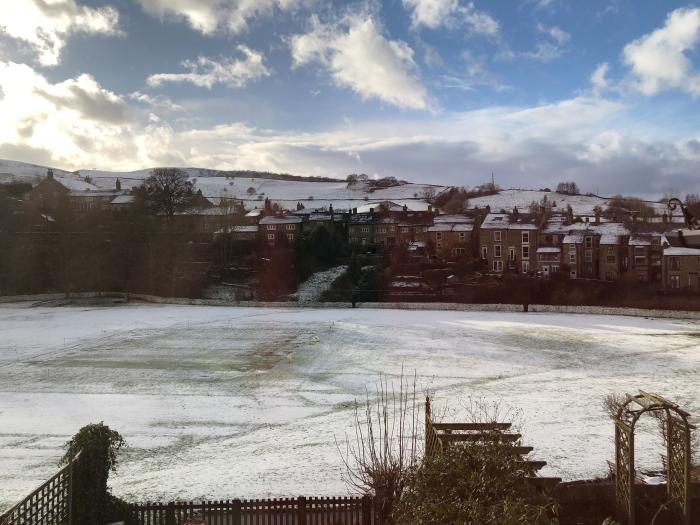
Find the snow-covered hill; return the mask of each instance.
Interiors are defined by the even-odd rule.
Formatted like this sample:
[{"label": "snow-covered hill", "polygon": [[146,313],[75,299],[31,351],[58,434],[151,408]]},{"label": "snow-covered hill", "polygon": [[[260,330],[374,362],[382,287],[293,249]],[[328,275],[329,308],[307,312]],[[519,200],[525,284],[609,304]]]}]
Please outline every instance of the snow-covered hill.
[{"label": "snow-covered hill", "polygon": [[[396,187],[374,189],[364,184],[348,185],[345,181],[327,182],[296,180],[280,180],[268,178],[235,176],[216,171],[196,168],[183,169],[205,196],[216,202],[223,196],[243,200],[248,209],[262,206],[263,201],[267,198],[285,208],[294,209],[297,202],[301,202],[308,208],[327,207],[332,204],[336,209],[348,209],[361,206],[369,202],[388,200],[407,205],[411,209],[422,209],[426,207],[421,195],[430,187],[437,194],[447,187],[441,186],[406,183]],[[127,172],[115,172],[96,170],[82,170],[71,172],[54,169],[55,177],[61,182],[76,189],[88,181],[97,189],[113,189],[118,178],[124,190],[138,186],[151,174],[149,169]],[[22,181],[35,185],[46,175],[47,167],[0,159],[0,182]]]},{"label": "snow-covered hill", "polygon": [[[366,184],[348,185],[344,180],[332,181],[280,180],[258,175],[254,177],[234,175],[219,171],[197,168],[185,168],[184,170],[202,192],[215,203],[223,196],[243,200],[247,209],[261,207],[266,197],[286,209],[294,209],[297,202],[302,202],[307,209],[332,206],[338,209],[358,208],[368,203],[389,200],[416,210],[425,209],[427,204],[422,197],[427,189],[436,194],[446,190],[447,186],[407,183],[388,188],[372,188]],[[544,197],[555,204],[557,209],[564,210],[570,203],[576,215],[592,215],[595,206],[606,207],[610,199],[594,196],[570,195],[532,190],[509,190],[494,195],[475,198],[469,201],[470,207],[482,207],[489,205],[493,211],[519,209],[524,212],[533,201],[541,202]],[[72,189],[113,189],[118,178],[123,188],[128,189],[139,185],[150,175],[150,169],[127,172],[116,172],[97,170],[81,170],[74,173],[54,168],[55,178]],[[18,181],[36,184],[46,175],[47,167],[7,160],[0,160],[0,183]],[[665,207],[660,203],[648,203],[656,207],[660,215]]]}]

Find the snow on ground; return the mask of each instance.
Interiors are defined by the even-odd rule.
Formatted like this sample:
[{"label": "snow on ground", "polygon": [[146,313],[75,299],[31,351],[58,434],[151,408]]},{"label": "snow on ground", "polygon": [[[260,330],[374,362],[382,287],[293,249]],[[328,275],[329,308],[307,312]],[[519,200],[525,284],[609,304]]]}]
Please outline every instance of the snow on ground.
[{"label": "snow on ground", "polygon": [[[572,479],[604,474],[613,452],[613,427],[601,409],[601,397],[610,392],[633,392],[640,388],[683,400],[690,413],[700,414],[700,327],[697,322],[583,315],[353,309],[281,309],[139,305],[115,307],[31,307],[25,303],[0,307],[0,505],[8,506],[54,473],[63,443],[83,424],[102,421],[121,432],[131,445],[111,483],[115,493],[132,500],[256,497],[308,494],[333,495],[349,492],[341,480],[341,463],[335,442],[352,430],[352,402],[374,388],[378,374],[417,370],[419,388],[434,390],[437,403],[457,407],[466,396],[484,396],[523,410],[525,444],[535,446],[535,456],[550,463],[542,473]],[[638,438],[638,465],[657,465],[661,438]]]},{"label": "snow on ground", "polygon": [[323,293],[329,289],[334,282],[346,272],[347,266],[344,265],[335,267],[325,271],[315,273],[309,277],[309,279],[300,285],[297,291],[292,296],[297,298],[299,303],[311,303],[320,300]]}]

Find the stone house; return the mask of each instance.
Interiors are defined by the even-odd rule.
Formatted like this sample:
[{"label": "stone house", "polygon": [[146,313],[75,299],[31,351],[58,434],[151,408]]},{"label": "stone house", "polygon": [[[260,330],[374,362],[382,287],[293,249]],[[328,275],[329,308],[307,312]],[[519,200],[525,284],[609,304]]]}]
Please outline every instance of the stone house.
[{"label": "stone house", "polygon": [[695,248],[677,247],[670,246],[663,249],[662,264],[662,285],[665,290],[699,292],[700,288],[700,249]]},{"label": "stone house", "polygon": [[435,216],[433,225],[427,229],[431,246],[438,257],[445,259],[456,259],[470,257],[474,257],[478,250],[478,216],[469,216],[465,214]]},{"label": "stone house", "polygon": [[270,215],[262,218],[259,223],[258,232],[258,237],[270,246],[278,246],[285,243],[289,245],[293,244],[301,233],[302,229],[303,221],[302,217],[295,215]]},{"label": "stone house", "polygon": [[520,274],[525,274],[531,271],[536,263],[536,253],[538,238],[538,233],[544,222],[545,215],[519,213],[517,208],[511,213],[489,213],[485,218],[479,230],[479,246],[481,258],[486,261],[489,270],[498,273],[508,272]]}]

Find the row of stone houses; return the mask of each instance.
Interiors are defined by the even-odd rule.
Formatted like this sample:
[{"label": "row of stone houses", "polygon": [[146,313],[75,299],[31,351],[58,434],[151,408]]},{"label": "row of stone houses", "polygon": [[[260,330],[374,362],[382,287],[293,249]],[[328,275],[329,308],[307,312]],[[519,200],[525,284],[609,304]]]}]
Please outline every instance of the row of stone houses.
[{"label": "row of stone houses", "polygon": [[[660,283],[669,290],[698,290],[700,286],[700,249],[671,247],[663,235],[675,227],[666,216],[659,222],[607,222],[598,214],[573,222],[571,215],[543,209],[541,213],[522,213],[516,208],[509,212],[491,213],[489,207],[452,215],[441,215],[438,209],[424,203],[402,204],[387,201],[366,204],[359,208],[336,210],[331,206],[327,209],[306,210],[302,208],[292,212],[273,211],[271,205],[245,212],[240,205],[230,206],[222,201],[218,206],[198,192],[187,210],[177,212],[174,219],[181,228],[205,234],[231,233],[234,239],[254,241],[273,247],[293,244],[303,232],[322,226],[339,235],[359,250],[382,250],[405,247],[410,255],[452,261],[480,257],[490,273],[503,274],[537,275],[547,277],[565,272],[570,279],[593,279],[605,281],[631,280]],[[48,176],[33,189],[27,200],[41,206],[65,198],[77,212],[107,207],[117,210],[132,204],[134,197],[121,189],[118,179],[114,190],[101,190],[84,181],[57,181],[49,169]]]}]

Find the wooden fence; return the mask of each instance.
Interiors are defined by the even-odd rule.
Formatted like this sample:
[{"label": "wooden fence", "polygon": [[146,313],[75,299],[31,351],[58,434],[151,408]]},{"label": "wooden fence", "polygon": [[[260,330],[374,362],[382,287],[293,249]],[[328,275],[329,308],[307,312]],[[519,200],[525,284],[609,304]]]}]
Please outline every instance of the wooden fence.
[{"label": "wooden fence", "polygon": [[136,506],[135,510],[138,521],[143,525],[193,525],[197,524],[214,525],[375,525],[377,522],[374,515],[372,500],[368,495],[364,497],[290,498],[282,499],[210,501],[195,503],[191,502],[151,503]]},{"label": "wooden fence", "polygon": [[0,525],[70,525],[71,519],[72,479],[74,465],[79,459],[79,453],[73,460],[42,485],[0,517]]}]

